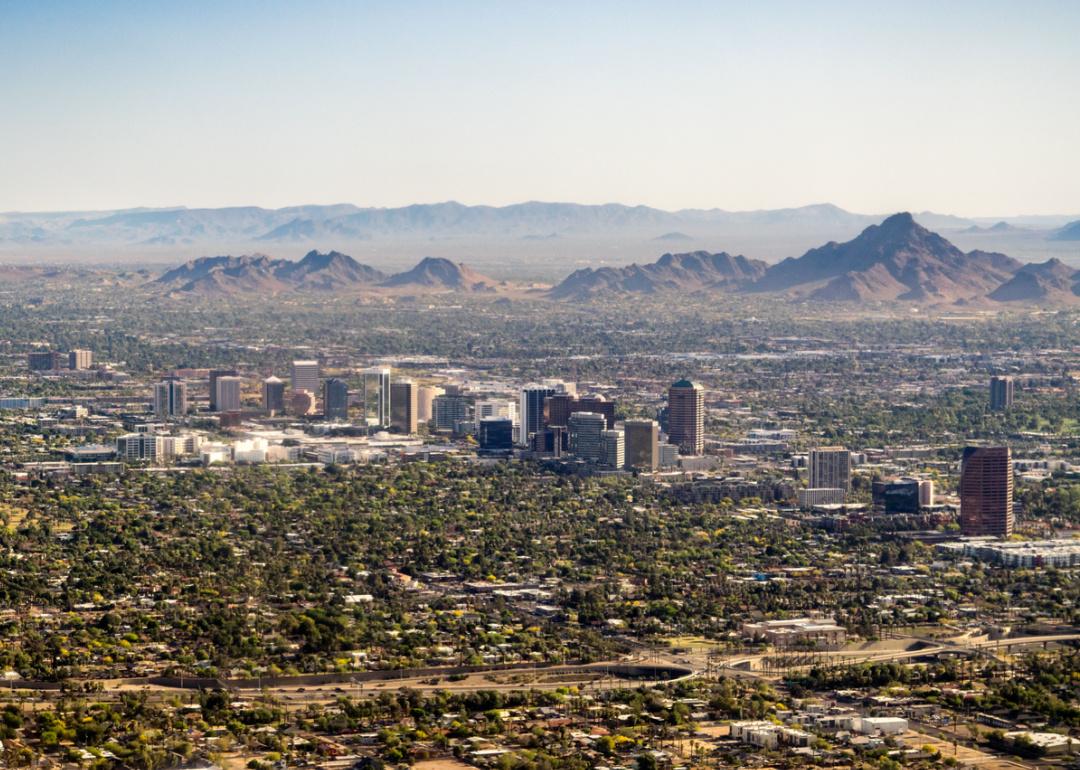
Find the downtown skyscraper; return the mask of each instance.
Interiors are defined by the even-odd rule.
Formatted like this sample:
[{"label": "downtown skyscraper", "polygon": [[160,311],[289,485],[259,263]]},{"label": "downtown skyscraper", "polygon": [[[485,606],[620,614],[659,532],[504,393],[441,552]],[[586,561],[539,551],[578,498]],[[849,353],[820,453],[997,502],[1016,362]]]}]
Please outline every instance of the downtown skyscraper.
[{"label": "downtown skyscraper", "polygon": [[684,379],[673,383],[668,390],[668,411],[667,418],[670,443],[677,445],[681,454],[693,456],[704,454],[704,391],[700,385]]}]

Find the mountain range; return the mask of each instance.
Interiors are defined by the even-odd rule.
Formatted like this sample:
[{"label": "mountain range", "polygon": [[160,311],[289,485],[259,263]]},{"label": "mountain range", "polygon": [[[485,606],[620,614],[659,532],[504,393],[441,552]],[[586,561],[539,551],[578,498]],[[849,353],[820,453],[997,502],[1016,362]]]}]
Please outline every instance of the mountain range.
[{"label": "mountain range", "polygon": [[1056,230],[1051,236],[1052,240],[1065,241],[1075,241],[1080,240],[1080,219],[1067,224],[1063,227]]},{"label": "mountain range", "polygon": [[1018,227],[1005,221],[999,221],[994,224],[989,226],[984,226],[974,225],[961,231],[966,234],[998,234],[1025,231],[1027,228]]},{"label": "mountain range", "polygon": [[586,301],[598,297],[627,295],[765,293],[823,302],[913,302],[936,305],[977,302],[1059,304],[1080,303],[1080,273],[1057,259],[1026,265],[1004,254],[980,250],[963,251],[941,235],[921,226],[910,213],[898,213],[869,226],[848,242],[830,242],[774,264],[724,252],[666,253],[653,263],[578,269],[546,291],[516,283],[497,282],[465,264],[428,256],[408,270],[388,275],[339,252],[310,251],[299,262],[260,255],[202,257],[167,271],[151,282],[154,289],[177,295],[276,294],[291,291],[328,292],[392,292],[397,291],[487,293],[520,291],[549,299]]},{"label": "mountain range", "polygon": [[952,301],[986,295],[1011,278],[1022,263],[1002,254],[974,251],[965,253],[941,236],[919,225],[909,213],[899,213],[867,228],[853,240],[843,243],[832,242],[811,250],[797,258],[790,258],[770,267],[763,278],[751,287],[754,291],[795,291],[814,299],[835,301],[868,300]]},{"label": "mountain range", "polygon": [[[622,232],[647,233],[656,238],[680,230],[679,225],[702,226],[735,224],[764,227],[794,223],[817,229],[841,226],[864,226],[875,218],[849,212],[829,204],[774,210],[732,212],[718,209],[666,211],[649,207],[617,204],[587,205],[569,203],[529,202],[499,207],[481,205],[471,206],[452,201],[392,208],[361,208],[349,204],[264,209],[259,207],[142,209],[116,211],[31,214],[0,213],[0,240],[30,242],[71,240],[133,244],[165,245],[227,240],[290,244],[309,241],[369,239],[379,237],[490,235],[525,238]],[[928,224],[936,226],[973,224],[966,220],[927,213]]]},{"label": "mountain range", "polygon": [[[274,260],[329,245],[391,275],[405,270],[430,253],[469,263],[481,272],[501,279],[551,283],[582,267],[650,262],[660,253],[726,250],[773,262],[830,241],[845,242],[884,217],[851,212],[829,203],[770,210],[685,209],[668,211],[650,207],[615,204],[591,205],[535,201],[504,206],[467,205],[451,201],[389,208],[361,207],[350,204],[292,206],[273,210],[259,207],[134,209],[108,211],[0,212],[0,260],[15,264],[171,264],[209,254],[266,254]],[[924,211],[912,213],[916,223],[949,237],[959,247],[1074,261],[1073,239],[1080,237],[1078,216],[1025,216],[965,218]]]},{"label": "mountain range", "polygon": [[1044,262],[1027,264],[1019,268],[1010,280],[1004,283],[988,295],[990,299],[1001,302],[1009,302],[1051,304],[1074,304],[1080,297],[1080,272],[1057,259],[1053,258]]},{"label": "mountain range", "polygon": [[898,213],[870,226],[852,240],[843,243],[831,242],[773,265],[720,253],[666,254],[655,263],[617,268],[582,269],[573,273],[552,289],[549,296],[556,299],[584,298],[603,293],[655,293],[659,291],[695,292],[721,290],[755,293],[779,293],[798,298],[832,302],[910,301],[933,304],[981,301],[1070,304],[1080,299],[1079,273],[1056,259],[1028,266],[1004,254],[979,250],[964,252],[942,236],[918,224],[910,213]]},{"label": "mountain range", "polygon": [[175,294],[209,296],[257,293],[275,294],[287,291],[315,291],[330,292],[353,290],[411,289],[425,291],[454,291],[467,292],[494,291],[498,283],[463,264],[440,258],[426,258],[410,270],[389,276],[346,255],[336,251],[322,253],[312,250],[299,261],[272,258],[262,254],[204,257],[193,260],[167,271],[153,281],[154,288]]},{"label": "mountain range", "polygon": [[426,257],[409,270],[391,276],[379,284],[384,288],[399,288],[406,287],[467,292],[490,292],[496,290],[496,282],[472,269],[463,263],[457,263],[441,258]]},{"label": "mountain range", "polygon": [[760,279],[765,275],[768,266],[765,262],[728,254],[699,251],[685,254],[665,254],[655,263],[644,265],[634,264],[622,267],[584,268],[574,272],[551,290],[550,296],[555,299],[583,298],[605,293],[655,293],[663,291],[694,291],[742,288]]},{"label": "mountain range", "polygon": [[[292,206],[276,209],[255,207],[136,209],[93,212],[0,212],[0,243],[95,243],[167,245],[208,243],[218,240],[293,244],[306,241],[347,240],[411,236],[493,235],[531,239],[589,234],[634,233],[648,234],[650,239],[691,238],[718,228],[769,228],[794,226],[806,230],[864,227],[879,220],[881,216],[853,213],[829,203],[770,210],[732,211],[720,209],[685,209],[670,211],[640,205],[606,204],[596,205],[533,201],[503,206],[471,205],[451,201],[391,208],[360,207],[350,204]],[[979,220],[921,211],[914,216],[922,225],[938,229],[1008,229],[1010,223]],[[1069,217],[1044,217],[1043,227],[1060,227],[1069,223]],[[1080,230],[1080,221],[1071,223]]]}]

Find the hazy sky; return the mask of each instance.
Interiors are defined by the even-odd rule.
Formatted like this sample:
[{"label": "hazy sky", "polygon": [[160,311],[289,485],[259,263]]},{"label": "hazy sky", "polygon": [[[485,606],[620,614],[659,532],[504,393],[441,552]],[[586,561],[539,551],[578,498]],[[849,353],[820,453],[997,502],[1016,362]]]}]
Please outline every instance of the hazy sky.
[{"label": "hazy sky", "polygon": [[0,0],[0,211],[153,206],[283,205],[340,202],[388,206],[445,200],[498,204],[529,200],[641,203],[661,207],[771,208],[827,201],[864,213],[928,209],[965,215],[1080,212],[1080,2],[739,2],[486,2],[209,2]]}]

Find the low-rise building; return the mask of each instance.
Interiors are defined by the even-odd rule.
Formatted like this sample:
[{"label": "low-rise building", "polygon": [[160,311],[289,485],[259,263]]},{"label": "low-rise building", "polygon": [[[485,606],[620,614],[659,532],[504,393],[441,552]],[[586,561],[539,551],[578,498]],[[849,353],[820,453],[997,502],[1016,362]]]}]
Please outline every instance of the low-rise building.
[{"label": "low-rise building", "polygon": [[809,747],[814,739],[813,735],[807,732],[766,721],[737,721],[730,724],[730,734],[732,738],[754,746],[770,749],[775,749],[781,746],[798,747]]},{"label": "low-rise building", "polygon": [[45,399],[38,397],[6,397],[0,399],[0,410],[20,410],[39,409],[44,407]]},{"label": "low-rise building", "polygon": [[951,553],[1010,568],[1033,568],[1046,567],[1063,568],[1080,566],[1080,539],[1061,539],[1012,542],[976,539],[940,544],[938,550],[944,553]]},{"label": "low-rise building", "polygon": [[1064,734],[1045,732],[1017,731],[1005,732],[1005,739],[1010,743],[1025,743],[1038,750],[1045,755],[1057,755],[1074,752],[1080,749],[1080,741]]},{"label": "low-rise building", "polygon": [[900,717],[862,717],[853,724],[854,730],[863,734],[872,735],[878,734],[883,735],[896,735],[905,732],[908,728],[908,720]]},{"label": "low-rise building", "polygon": [[808,510],[820,505],[843,504],[846,498],[847,492],[844,488],[811,488],[798,489],[797,495],[798,504],[801,509]]},{"label": "low-rise building", "polygon": [[790,619],[772,620],[743,624],[742,631],[744,636],[763,640],[777,647],[784,648],[807,647],[838,647],[846,643],[846,629],[836,624],[832,618],[810,616]]}]

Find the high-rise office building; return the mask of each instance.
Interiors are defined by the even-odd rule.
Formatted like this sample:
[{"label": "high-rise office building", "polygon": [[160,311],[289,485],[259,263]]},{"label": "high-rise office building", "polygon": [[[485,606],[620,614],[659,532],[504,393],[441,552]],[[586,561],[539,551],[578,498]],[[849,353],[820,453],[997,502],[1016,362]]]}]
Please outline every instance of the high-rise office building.
[{"label": "high-rise office building", "polygon": [[243,380],[240,376],[225,375],[216,377],[214,400],[216,411],[221,412],[239,412],[241,408],[241,397]]},{"label": "high-rise office building", "polygon": [[532,435],[543,430],[544,426],[544,412],[545,400],[558,392],[554,386],[533,384],[521,389],[518,413],[519,417],[519,430],[518,443],[524,446],[528,445]]},{"label": "high-rise office building", "polygon": [[1014,523],[1013,500],[1013,471],[1010,447],[968,447],[963,450],[959,485],[961,530],[965,536],[997,536],[1006,537],[1012,534]]},{"label": "high-rise office building", "polygon": [[445,393],[433,399],[433,423],[436,430],[445,431],[459,432],[464,424],[472,421],[472,405],[468,399],[457,386],[446,386]]},{"label": "high-rise office building", "polygon": [[410,379],[404,378],[392,382],[390,388],[390,394],[391,416],[390,427],[397,432],[409,434],[415,434],[418,429],[419,420],[418,415],[418,386]]},{"label": "high-rise office building", "polygon": [[370,426],[382,428],[390,428],[391,420],[391,369],[387,367],[373,367],[361,371],[362,388],[361,392],[363,420]]},{"label": "high-rise office building", "polygon": [[30,371],[53,371],[63,368],[64,359],[60,353],[55,351],[33,351],[28,354],[27,359],[28,367]]},{"label": "high-rise office building", "polygon": [[285,410],[285,382],[276,376],[270,376],[263,380],[262,387],[262,405],[263,409],[267,414],[274,415],[281,415]]},{"label": "high-rise office building", "polygon": [[875,481],[872,485],[872,497],[874,505],[883,508],[885,514],[915,514],[919,512],[921,506],[920,495],[920,483],[918,479],[909,478]]},{"label": "high-rise office building", "polygon": [[513,448],[513,421],[507,417],[489,416],[479,420],[478,434],[480,449],[485,452],[509,453]]},{"label": "high-rise office building", "polygon": [[576,411],[587,411],[575,408],[577,398],[566,393],[555,393],[544,398],[543,421],[545,427],[561,426],[565,428],[568,424],[569,416]]},{"label": "high-rise office building", "polygon": [[93,357],[92,351],[84,349],[72,349],[68,355],[68,368],[72,370],[83,370],[91,368]]},{"label": "high-rise office building", "polygon": [[209,370],[208,389],[209,411],[219,411],[216,400],[217,396],[217,380],[221,377],[229,376],[234,377],[238,376],[239,372],[234,369],[213,369]]},{"label": "high-rise office building", "polygon": [[586,412],[575,412],[568,418],[569,451],[577,457],[588,462],[599,463],[604,460],[604,448],[601,435],[607,430],[606,419],[602,414]]},{"label": "high-rise office building", "polygon": [[291,387],[293,391],[306,390],[312,394],[320,393],[320,380],[321,374],[319,362],[315,360],[294,360],[291,365]]},{"label": "high-rise office building", "polygon": [[346,380],[334,377],[325,380],[323,384],[323,392],[324,416],[326,420],[348,421],[348,404],[349,394]]},{"label": "high-rise office building", "polygon": [[425,385],[419,387],[417,393],[417,416],[418,422],[423,423],[430,422],[433,418],[433,401],[435,397],[444,394],[444,389],[436,386]]},{"label": "high-rise office building", "polygon": [[566,393],[557,393],[545,399],[545,405],[544,420],[547,427],[558,426],[567,427],[570,414],[577,412],[590,412],[603,414],[607,421],[608,428],[613,429],[615,421],[615,402],[610,400],[599,394],[588,394],[579,398]]},{"label": "high-rise office building", "polygon": [[601,446],[599,463],[609,468],[622,469],[625,464],[625,439],[623,430],[606,429],[601,432]]},{"label": "high-rise office building", "polygon": [[934,485],[932,480],[924,479],[919,482],[919,498],[920,506],[927,507],[934,505]]},{"label": "high-rise office building", "polygon": [[831,488],[845,490],[845,494],[851,490],[851,453],[843,447],[822,447],[811,450],[809,456],[809,487],[813,489]]},{"label": "high-rise office building", "polygon": [[1005,411],[1013,405],[1014,397],[1014,382],[1012,377],[1000,377],[996,376],[991,378],[990,383],[990,408],[995,411]]},{"label": "high-rise office building", "polygon": [[667,417],[669,440],[678,447],[682,455],[702,455],[704,450],[704,392],[700,385],[684,379],[672,384],[668,391],[668,410]]},{"label": "high-rise office building", "polygon": [[625,451],[625,464],[627,468],[651,471],[656,470],[659,464],[659,426],[656,421],[645,419],[637,419],[624,421]]},{"label": "high-rise office building", "polygon": [[177,378],[170,378],[157,383],[154,387],[153,405],[155,417],[166,419],[185,416],[187,409],[187,391],[186,384]]},{"label": "high-rise office building", "polygon": [[560,426],[552,426],[532,435],[528,449],[535,453],[557,457],[561,457],[569,448],[569,440],[568,429]]},{"label": "high-rise office building", "polygon": [[162,437],[154,434],[142,433],[134,433],[118,436],[116,440],[116,454],[122,461],[156,460],[161,452],[162,446]]}]

